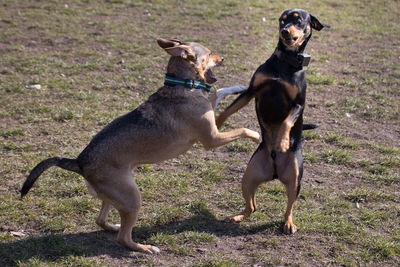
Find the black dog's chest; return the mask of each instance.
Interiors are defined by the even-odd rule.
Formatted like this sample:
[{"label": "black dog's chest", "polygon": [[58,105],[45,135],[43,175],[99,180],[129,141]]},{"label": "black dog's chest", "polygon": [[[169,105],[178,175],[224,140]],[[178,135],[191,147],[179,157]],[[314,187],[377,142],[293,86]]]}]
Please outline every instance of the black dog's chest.
[{"label": "black dog's chest", "polygon": [[287,95],[282,87],[272,87],[267,90],[263,90],[256,98],[256,109],[259,116],[266,123],[270,124],[274,124],[282,122],[285,118],[289,112],[292,105],[291,100]]},{"label": "black dog's chest", "polygon": [[267,72],[265,68],[262,72],[265,76],[273,78],[275,80],[262,87],[257,89],[258,93],[255,100],[256,102],[256,108],[259,118],[261,118],[264,123],[269,124],[277,124],[282,122],[288,115],[291,109],[297,104],[304,104],[305,84],[304,70],[293,73],[277,72],[270,69]]},{"label": "black dog's chest", "polygon": [[299,93],[305,89],[306,83],[305,76],[305,72],[303,69],[296,71],[294,71],[286,66],[278,63],[278,64],[274,65],[273,68],[268,70],[268,74],[266,75],[271,75],[272,77],[277,78],[292,85],[297,86],[299,89]]}]

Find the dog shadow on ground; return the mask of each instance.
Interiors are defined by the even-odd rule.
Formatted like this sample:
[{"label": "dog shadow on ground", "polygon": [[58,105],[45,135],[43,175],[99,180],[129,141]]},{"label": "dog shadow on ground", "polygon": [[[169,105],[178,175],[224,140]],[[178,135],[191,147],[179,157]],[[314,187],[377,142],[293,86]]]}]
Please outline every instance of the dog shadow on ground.
[{"label": "dog shadow on ground", "polygon": [[[33,237],[10,242],[6,242],[0,243],[0,266],[11,266],[16,265],[20,262],[25,262],[31,259],[38,259],[45,262],[55,262],[62,258],[66,258],[70,256],[79,257],[79,256],[92,257],[107,255],[112,258],[122,258],[122,257],[139,259],[147,256],[140,253],[134,253],[116,244],[116,233],[99,230],[93,232],[77,234],[54,234],[38,237]],[[212,212],[206,208],[202,207],[192,208],[193,215],[190,218],[161,225],[133,227],[133,240],[140,243],[151,243],[147,240],[156,233],[175,234],[190,231],[202,233],[209,233],[221,237],[225,236],[230,237],[252,235],[264,231],[272,235],[280,235],[283,222],[272,222],[260,225],[243,227],[239,224],[233,223],[227,223],[216,218]]]}]

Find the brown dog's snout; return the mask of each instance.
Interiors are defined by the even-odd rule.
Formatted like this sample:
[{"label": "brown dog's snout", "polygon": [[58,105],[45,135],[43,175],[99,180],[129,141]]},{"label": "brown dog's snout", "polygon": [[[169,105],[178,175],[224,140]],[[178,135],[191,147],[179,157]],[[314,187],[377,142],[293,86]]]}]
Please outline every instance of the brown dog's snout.
[{"label": "brown dog's snout", "polygon": [[215,55],[211,56],[213,59],[216,65],[218,65],[222,64],[223,60],[224,62],[224,57],[220,56],[213,56]]}]

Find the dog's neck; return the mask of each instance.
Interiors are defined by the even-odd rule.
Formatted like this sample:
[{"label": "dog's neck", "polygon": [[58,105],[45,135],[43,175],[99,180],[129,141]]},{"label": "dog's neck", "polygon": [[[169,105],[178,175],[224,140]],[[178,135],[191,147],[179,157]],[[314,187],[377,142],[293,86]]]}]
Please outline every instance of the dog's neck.
[{"label": "dog's neck", "polygon": [[168,63],[167,70],[167,75],[170,76],[182,79],[193,80],[197,81],[204,82],[202,78],[201,80],[198,74],[195,70],[193,64],[195,63],[191,63],[179,57],[171,57]]}]

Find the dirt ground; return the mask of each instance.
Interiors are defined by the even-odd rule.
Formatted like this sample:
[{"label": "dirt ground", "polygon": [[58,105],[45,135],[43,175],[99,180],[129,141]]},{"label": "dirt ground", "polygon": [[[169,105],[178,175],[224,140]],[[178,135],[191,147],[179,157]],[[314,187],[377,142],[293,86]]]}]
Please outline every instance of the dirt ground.
[{"label": "dirt ground", "polygon": [[[399,60],[400,50],[398,1],[385,1],[386,5],[361,1],[349,4],[344,1],[310,1],[316,5],[304,4],[333,28],[315,32],[306,50],[312,56],[312,62],[306,69],[308,85],[305,121],[320,125],[316,130],[305,133],[303,143],[305,162],[301,193],[295,207],[294,217],[300,231],[291,237],[282,233],[282,218],[286,200],[285,192],[279,182],[272,182],[260,188],[257,196],[260,210],[241,224],[230,224],[223,221],[225,217],[241,210],[245,206],[240,191],[240,179],[256,146],[243,141],[207,152],[198,143],[186,154],[163,163],[144,167],[137,172],[137,181],[143,194],[142,212],[133,234],[135,241],[157,245],[162,251],[157,255],[145,255],[127,250],[115,244],[116,234],[99,230],[94,223],[99,203],[86,195],[82,178],[55,170],[40,179],[40,184],[25,203],[19,200],[17,193],[29,170],[41,159],[55,155],[76,156],[95,133],[112,119],[134,108],[161,85],[167,58],[154,42],[156,36],[186,38],[203,43],[226,58],[224,66],[215,70],[219,87],[248,84],[252,74],[272,53],[277,42],[276,21],[284,4],[250,1],[217,1],[214,8],[198,1],[188,1],[176,7],[181,1],[106,1],[48,1],[5,1],[0,4],[0,48],[1,124],[0,233],[0,254],[4,265],[35,266],[124,266],[141,265],[164,266],[244,266],[299,265],[310,266],[343,265],[349,266],[362,265],[396,266],[400,264],[400,199],[400,125]],[[253,101],[229,119],[224,130],[242,127],[259,130]],[[27,90],[24,85],[42,83],[42,91]],[[229,96],[222,104],[220,110],[235,99]],[[357,10],[360,19],[346,11],[347,3],[349,10]],[[22,232],[24,237],[13,236],[12,232]],[[119,221],[115,212],[110,219]],[[393,14],[381,17],[391,10]]]}]

